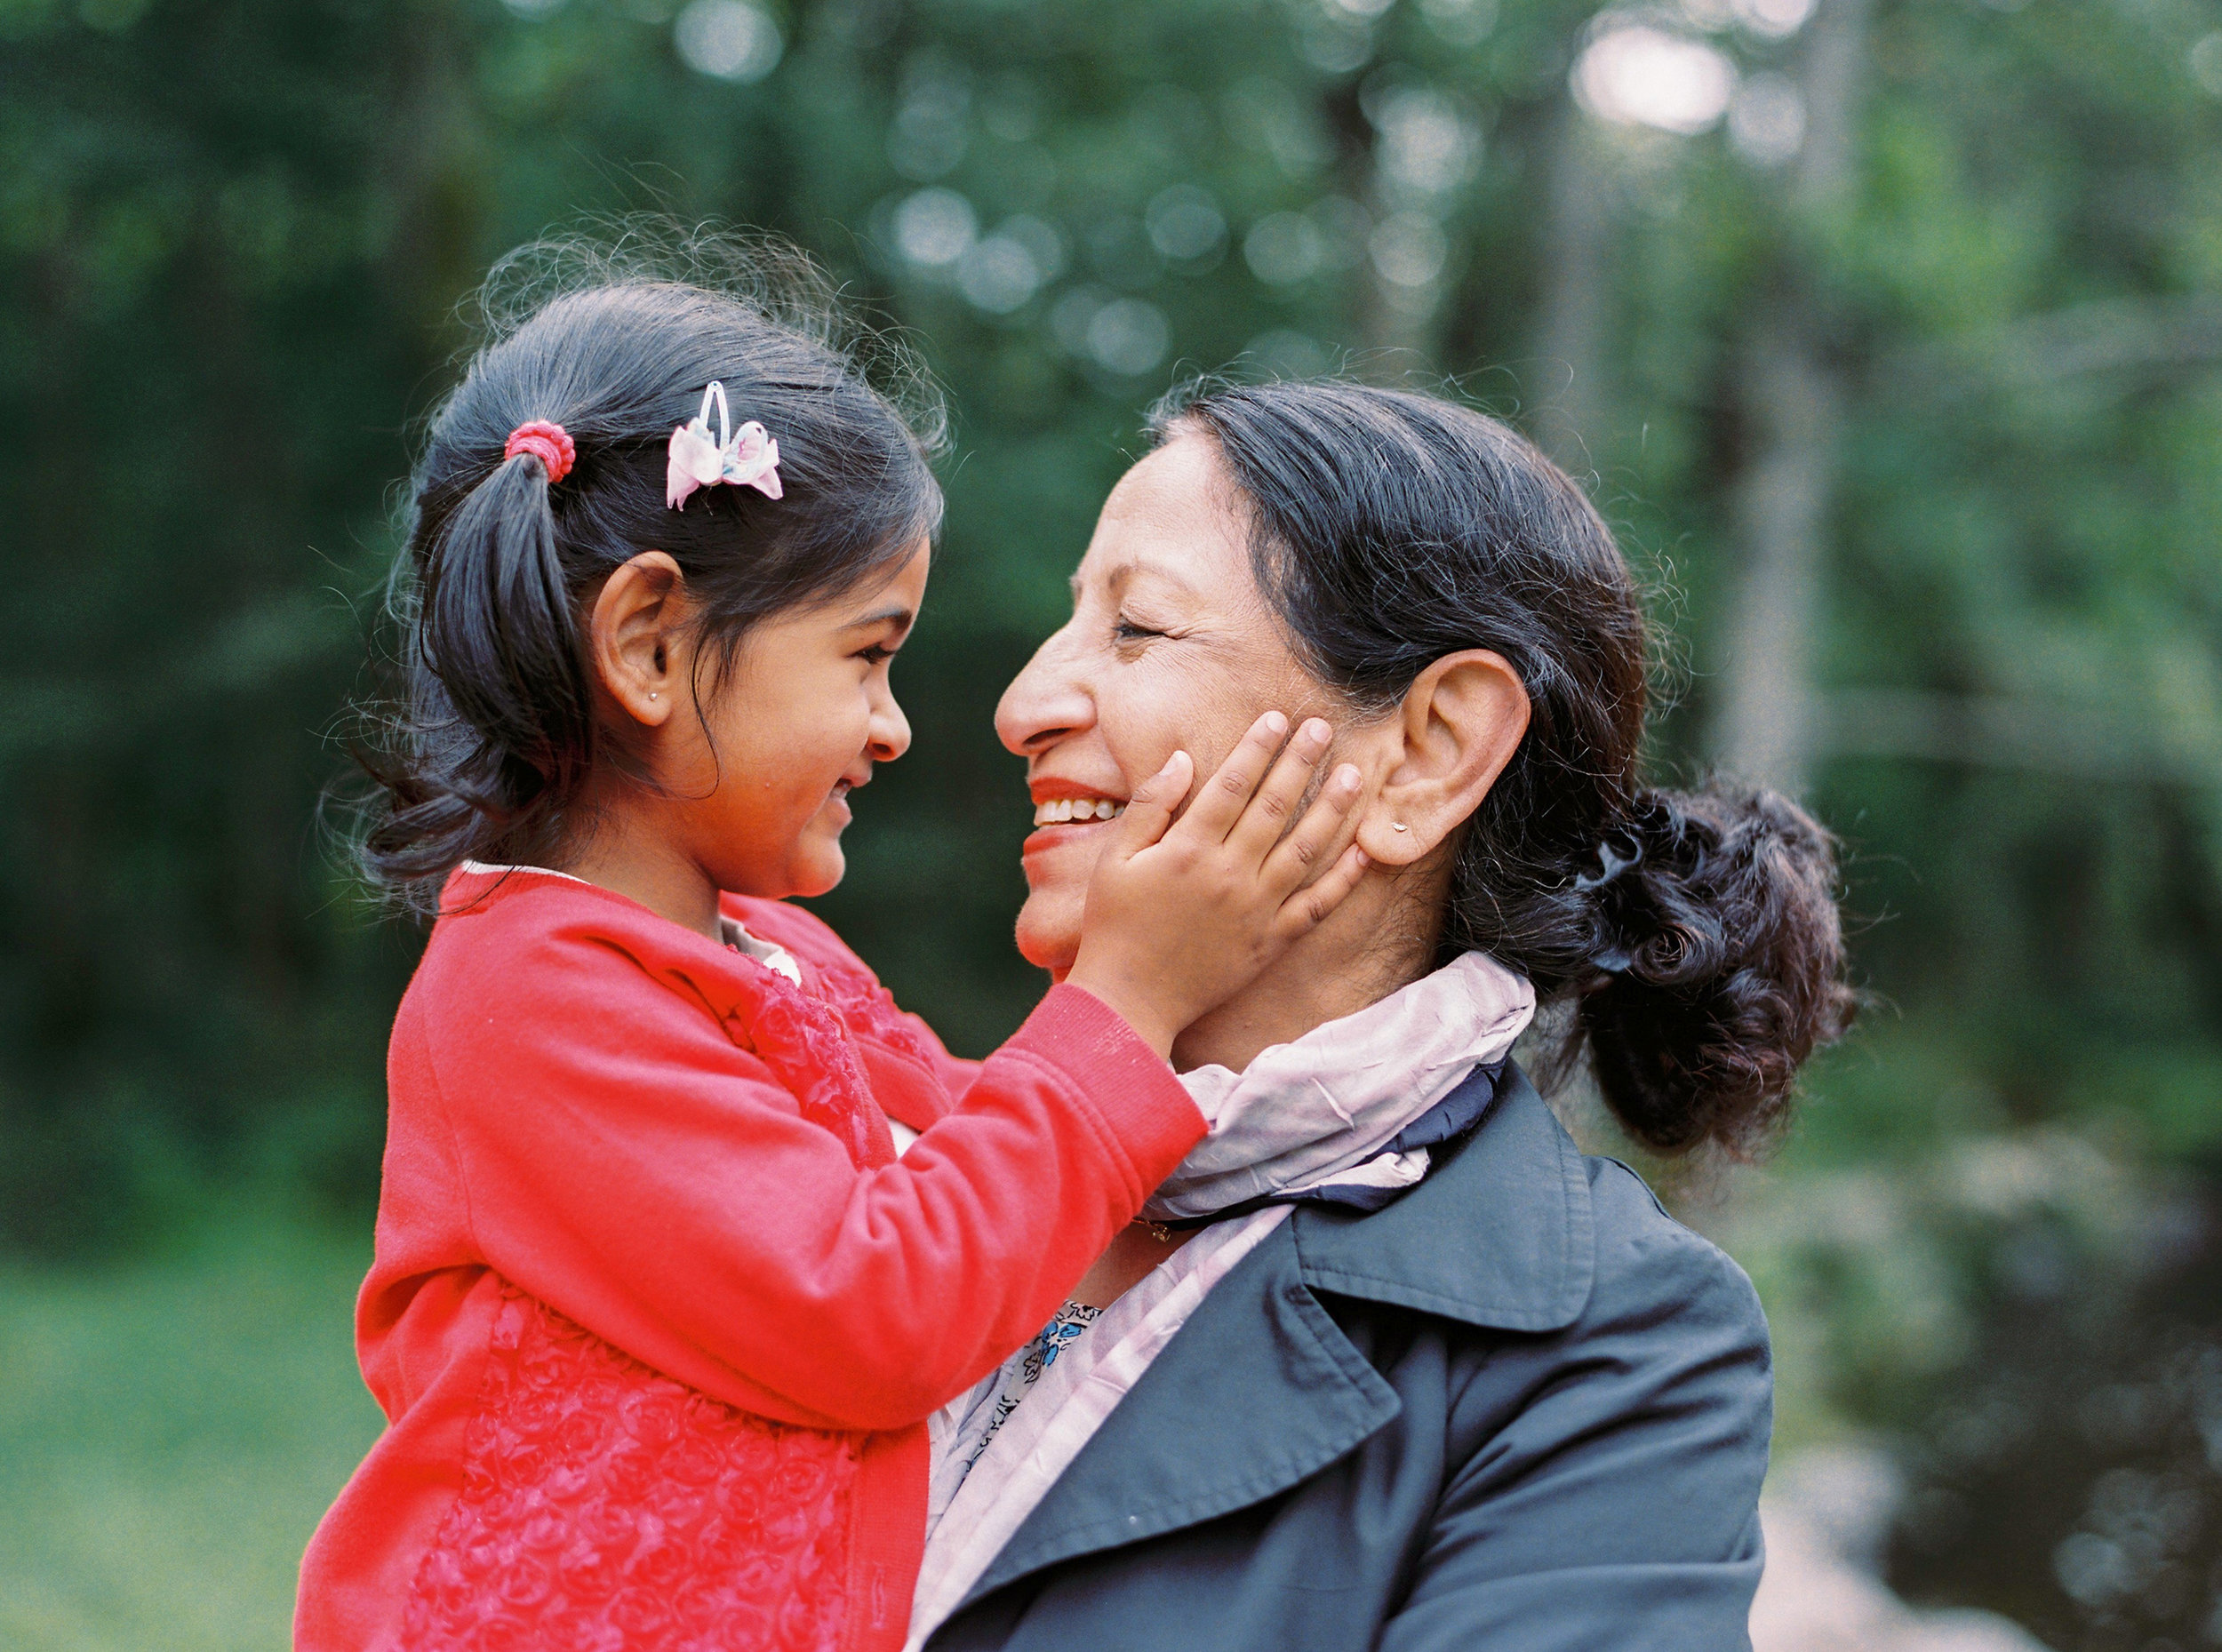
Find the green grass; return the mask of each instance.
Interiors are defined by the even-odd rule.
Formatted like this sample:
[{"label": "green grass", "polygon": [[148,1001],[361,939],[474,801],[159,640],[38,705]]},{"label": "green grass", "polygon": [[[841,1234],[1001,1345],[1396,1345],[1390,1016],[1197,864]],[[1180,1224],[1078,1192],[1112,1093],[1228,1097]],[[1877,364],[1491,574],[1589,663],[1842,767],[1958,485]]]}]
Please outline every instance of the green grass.
[{"label": "green grass", "polygon": [[286,1647],[299,1556],[318,1518],[376,1435],[381,1421],[356,1370],[351,1345],[350,1300],[368,1257],[368,1233],[350,1238],[259,1213],[209,1223],[159,1257],[93,1273],[0,1269],[0,1647],[44,1652],[243,1652]]}]

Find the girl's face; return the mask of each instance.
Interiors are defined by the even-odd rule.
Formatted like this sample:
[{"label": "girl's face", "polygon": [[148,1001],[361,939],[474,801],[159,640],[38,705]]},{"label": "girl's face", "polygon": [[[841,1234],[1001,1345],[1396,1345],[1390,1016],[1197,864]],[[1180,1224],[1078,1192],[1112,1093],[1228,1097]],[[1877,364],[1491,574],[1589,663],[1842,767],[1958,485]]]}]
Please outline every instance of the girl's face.
[{"label": "girl's face", "polygon": [[1022,849],[1029,896],[1018,922],[1019,949],[1031,962],[1061,977],[1076,955],[1089,879],[1111,829],[1104,820],[1078,817],[1100,803],[1120,806],[1179,748],[1189,752],[1199,775],[1211,775],[1259,714],[1277,706],[1292,720],[1338,714],[1328,692],[1301,667],[1251,573],[1246,525],[1207,439],[1179,435],[1132,467],[1112,491],[1073,583],[1074,613],[1010,685],[997,708],[996,727],[1006,747],[1027,758],[1036,827]]},{"label": "girl's face", "polygon": [[687,705],[683,684],[655,765],[672,803],[667,824],[687,855],[722,890],[768,898],[819,895],[837,885],[846,869],[840,836],[852,818],[847,794],[869,781],[875,764],[901,756],[912,737],[891,690],[889,666],[923,604],[931,556],[923,539],[892,579],[821,607],[778,615],[752,629],[722,681],[704,666],[699,721]]}]

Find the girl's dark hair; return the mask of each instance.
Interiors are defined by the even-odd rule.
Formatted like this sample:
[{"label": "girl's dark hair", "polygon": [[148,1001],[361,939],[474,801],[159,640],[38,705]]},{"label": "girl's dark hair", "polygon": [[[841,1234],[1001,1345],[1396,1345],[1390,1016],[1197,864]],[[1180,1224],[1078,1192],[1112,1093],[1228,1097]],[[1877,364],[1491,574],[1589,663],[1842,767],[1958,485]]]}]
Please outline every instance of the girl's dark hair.
[{"label": "girl's dark hair", "polygon": [[1458,840],[1439,946],[1444,958],[1476,947],[1531,978],[1542,1002],[1571,1001],[1568,1033],[1546,1080],[1563,1075],[1586,1043],[1602,1093],[1632,1135],[1666,1153],[1712,1142],[1739,1153],[1757,1146],[1785,1111],[1798,1064],[1848,1026],[1857,1001],[1845,981],[1833,838],[1795,803],[1774,793],[1714,786],[1690,794],[1641,784],[1651,641],[1635,583],[1609,530],[1579,489],[1523,436],[1476,411],[1427,395],[1331,381],[1179,390],[1152,414],[1156,441],[1199,432],[1211,440],[1253,516],[1253,571],[1310,672],[1364,716],[1387,714],[1432,662],[1460,649],[1494,650],[1516,671],[1531,699],[1531,722],[1517,750]]},{"label": "girl's dark hair", "polygon": [[[715,673],[726,670],[750,626],[779,611],[831,600],[892,572],[940,523],[941,497],[929,462],[945,431],[931,386],[900,347],[851,324],[811,260],[784,243],[706,235],[660,237],[633,225],[616,241],[543,240],[502,260],[480,293],[485,339],[429,424],[412,480],[406,545],[394,586],[404,688],[369,767],[380,788],[359,852],[372,882],[420,906],[434,903],[444,875],[468,858],[516,863],[544,858],[566,832],[583,779],[597,761],[627,762],[623,744],[597,725],[580,621],[608,573],[647,548],[667,552],[682,570]],[[723,381],[734,422],[761,420],[779,444],[781,499],[734,485],[700,489],[678,510],[666,507],[667,448],[674,428],[695,416],[710,381]],[[554,485],[541,457],[503,457],[510,433],[535,419],[559,424],[575,444],[574,467]]]}]

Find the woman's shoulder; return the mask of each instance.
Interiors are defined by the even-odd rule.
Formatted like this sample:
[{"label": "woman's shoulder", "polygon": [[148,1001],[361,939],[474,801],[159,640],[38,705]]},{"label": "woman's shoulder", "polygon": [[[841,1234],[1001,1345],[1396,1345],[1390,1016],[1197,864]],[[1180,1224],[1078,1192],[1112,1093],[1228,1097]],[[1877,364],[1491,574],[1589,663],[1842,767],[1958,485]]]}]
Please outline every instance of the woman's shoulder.
[{"label": "woman's shoulder", "polygon": [[1590,1302],[1581,1318],[1593,1324],[1633,1320],[1656,1323],[1662,1330],[1703,1323],[1764,1348],[1768,1332],[1757,1291],[1741,1266],[1720,1247],[1672,1216],[1636,1171],[1616,1159],[1590,1155],[1584,1157],[1595,1239],[1595,1274]]}]

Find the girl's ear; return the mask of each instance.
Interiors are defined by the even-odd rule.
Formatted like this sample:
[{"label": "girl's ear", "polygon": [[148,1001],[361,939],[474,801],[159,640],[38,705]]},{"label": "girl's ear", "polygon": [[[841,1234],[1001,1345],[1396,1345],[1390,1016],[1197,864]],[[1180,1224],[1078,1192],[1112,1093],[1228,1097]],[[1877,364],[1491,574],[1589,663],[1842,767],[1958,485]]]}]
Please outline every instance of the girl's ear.
[{"label": "girl's ear", "polygon": [[587,654],[596,684],[623,714],[647,728],[659,727],[673,714],[680,675],[684,579],[675,559],[660,551],[647,551],[630,559],[610,574],[595,601],[588,621]]},{"label": "girl's ear", "polygon": [[1387,775],[1361,823],[1357,841],[1369,858],[1386,866],[1411,866],[1446,840],[1478,807],[1517,747],[1530,720],[1531,702],[1519,676],[1499,653],[1471,649],[1445,656],[1423,671],[1410,688],[1395,722],[1387,730]]}]

